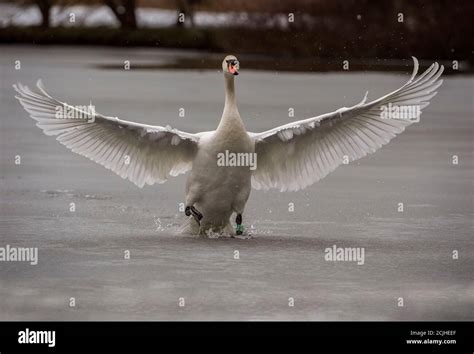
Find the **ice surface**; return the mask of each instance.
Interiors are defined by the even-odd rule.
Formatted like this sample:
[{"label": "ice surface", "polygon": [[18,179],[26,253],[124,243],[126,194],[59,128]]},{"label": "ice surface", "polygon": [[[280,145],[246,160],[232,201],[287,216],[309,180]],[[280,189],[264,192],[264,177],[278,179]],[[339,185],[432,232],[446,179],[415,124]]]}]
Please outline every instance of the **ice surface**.
[{"label": "ice surface", "polygon": [[[87,104],[92,100],[98,112],[151,124],[169,124],[182,130],[195,131],[215,129],[223,107],[223,79],[217,71],[142,71],[98,70],[96,64],[128,60],[167,59],[173,52],[120,49],[8,46],[2,48],[0,90],[1,208],[0,245],[39,247],[39,265],[0,261],[0,320],[448,320],[474,320],[473,277],[474,266],[473,221],[473,146],[472,77],[448,77],[419,122],[374,155],[338,169],[322,181],[298,193],[252,192],[244,217],[244,226],[253,233],[250,239],[225,238],[209,239],[175,234],[185,217],[178,209],[184,197],[184,176],[175,178],[164,184],[140,189],[86,158],[73,154],[49,136],[44,136],[14,98],[12,84],[19,81],[32,86],[40,76],[51,93],[71,104]],[[399,87],[409,76],[396,73],[296,74],[246,71],[244,62],[236,84],[240,111],[249,130],[258,131],[288,122],[288,107],[294,107],[297,120],[356,103],[367,89],[372,98]],[[324,249],[332,246],[365,248],[365,264],[324,261]],[[14,60],[21,60],[22,70],[14,70]],[[186,107],[186,117],[179,118],[179,107]],[[452,165],[452,155],[459,155],[459,165]],[[404,213],[397,212],[398,202],[404,202]],[[69,307],[69,298],[76,298],[76,308]],[[14,165],[15,155],[21,155],[21,165]],[[178,307],[179,297],[185,298],[185,307]],[[459,259],[452,260],[453,250],[459,250]],[[295,212],[288,212],[288,203],[294,203]],[[404,307],[397,306],[399,296],[404,298]],[[287,306],[289,297],[294,298],[294,307]],[[130,250],[130,259],[124,259],[125,250]],[[75,203],[75,212],[70,212],[70,203]]]}]

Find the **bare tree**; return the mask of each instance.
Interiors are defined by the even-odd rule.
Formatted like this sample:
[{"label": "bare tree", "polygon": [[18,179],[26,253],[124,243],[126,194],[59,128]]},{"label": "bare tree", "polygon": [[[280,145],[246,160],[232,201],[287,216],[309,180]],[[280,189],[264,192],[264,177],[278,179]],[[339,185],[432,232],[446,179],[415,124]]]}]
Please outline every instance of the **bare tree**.
[{"label": "bare tree", "polygon": [[[192,28],[193,27],[194,27],[195,22],[194,21],[194,7],[198,4],[202,2],[202,0],[176,0],[178,13],[178,16],[176,24],[179,27],[184,27],[185,22],[188,18]],[[184,21],[182,21],[181,16],[181,14],[184,15]]]},{"label": "bare tree", "polygon": [[116,17],[120,23],[121,29],[137,29],[136,12],[135,14],[136,6],[136,0],[104,0],[105,4],[109,7]]},{"label": "bare tree", "polygon": [[38,7],[39,10],[41,14],[41,27],[44,28],[49,28],[50,26],[50,15],[51,9],[53,5],[53,0],[32,0],[28,1],[15,1],[21,5],[32,4]]},{"label": "bare tree", "polygon": [[41,27],[45,28],[49,28],[50,24],[50,14],[53,3],[53,1],[51,0],[35,0],[35,2],[39,9],[41,13],[42,17]]},{"label": "bare tree", "polygon": [[21,7],[25,6],[32,5],[36,6],[39,10],[41,15],[41,22],[40,26],[43,28],[50,28],[50,21],[51,17],[50,15],[51,9],[53,5],[53,0],[7,0],[3,2],[15,3]]}]

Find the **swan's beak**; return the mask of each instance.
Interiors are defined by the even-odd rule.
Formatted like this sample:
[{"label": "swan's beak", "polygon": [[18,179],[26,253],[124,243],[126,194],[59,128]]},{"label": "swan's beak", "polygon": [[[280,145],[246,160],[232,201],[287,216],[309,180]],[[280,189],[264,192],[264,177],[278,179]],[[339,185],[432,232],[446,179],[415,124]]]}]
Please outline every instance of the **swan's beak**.
[{"label": "swan's beak", "polygon": [[238,75],[239,74],[238,69],[239,71],[239,62],[236,60],[228,60],[227,62],[229,74],[230,73],[234,75]]},{"label": "swan's beak", "polygon": [[238,70],[238,66],[237,65],[229,64],[228,69],[230,73],[234,75],[238,75],[239,74]]}]

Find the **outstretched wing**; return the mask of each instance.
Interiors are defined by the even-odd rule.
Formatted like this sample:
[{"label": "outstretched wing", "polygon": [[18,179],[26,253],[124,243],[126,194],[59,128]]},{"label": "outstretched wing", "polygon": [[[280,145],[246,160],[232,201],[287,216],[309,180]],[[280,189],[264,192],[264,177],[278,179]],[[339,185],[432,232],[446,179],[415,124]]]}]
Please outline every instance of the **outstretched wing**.
[{"label": "outstretched wing", "polygon": [[418,61],[413,56],[414,64],[413,74],[406,84],[395,91],[366,104],[367,93],[361,103],[351,107],[344,107],[334,112],[284,125],[261,133],[249,133],[255,141],[255,150],[257,154],[258,166],[252,177],[252,186],[257,189],[277,188],[283,191],[295,191],[306,187],[323,178],[346,160],[353,161],[377,150],[418,119],[422,109],[426,107],[442,83],[439,79],[443,71],[443,67],[434,62],[422,75],[416,77],[418,70]]},{"label": "outstretched wing", "polygon": [[78,108],[59,101],[48,94],[39,80],[37,86],[40,92],[33,92],[27,87],[20,84],[13,86],[19,95],[15,96],[45,134],[55,136],[58,141],[74,152],[87,157],[113,171],[123,178],[127,178],[141,189],[145,184],[164,183],[169,175],[175,176],[190,169],[199,139],[199,134],[190,134],[168,127],[154,126],[136,123],[102,115],[88,109]]}]

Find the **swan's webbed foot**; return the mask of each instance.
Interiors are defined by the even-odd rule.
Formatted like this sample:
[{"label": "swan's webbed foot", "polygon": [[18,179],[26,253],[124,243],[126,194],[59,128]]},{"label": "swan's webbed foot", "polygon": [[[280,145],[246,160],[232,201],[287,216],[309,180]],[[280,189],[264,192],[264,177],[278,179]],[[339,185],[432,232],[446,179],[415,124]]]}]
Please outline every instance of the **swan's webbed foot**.
[{"label": "swan's webbed foot", "polygon": [[237,214],[236,221],[236,235],[242,235],[244,229],[242,223],[242,216],[241,214]]},{"label": "swan's webbed foot", "polygon": [[198,224],[200,225],[200,222],[203,217],[203,215],[193,206],[187,206],[185,209],[185,215],[188,216],[192,215]]}]

